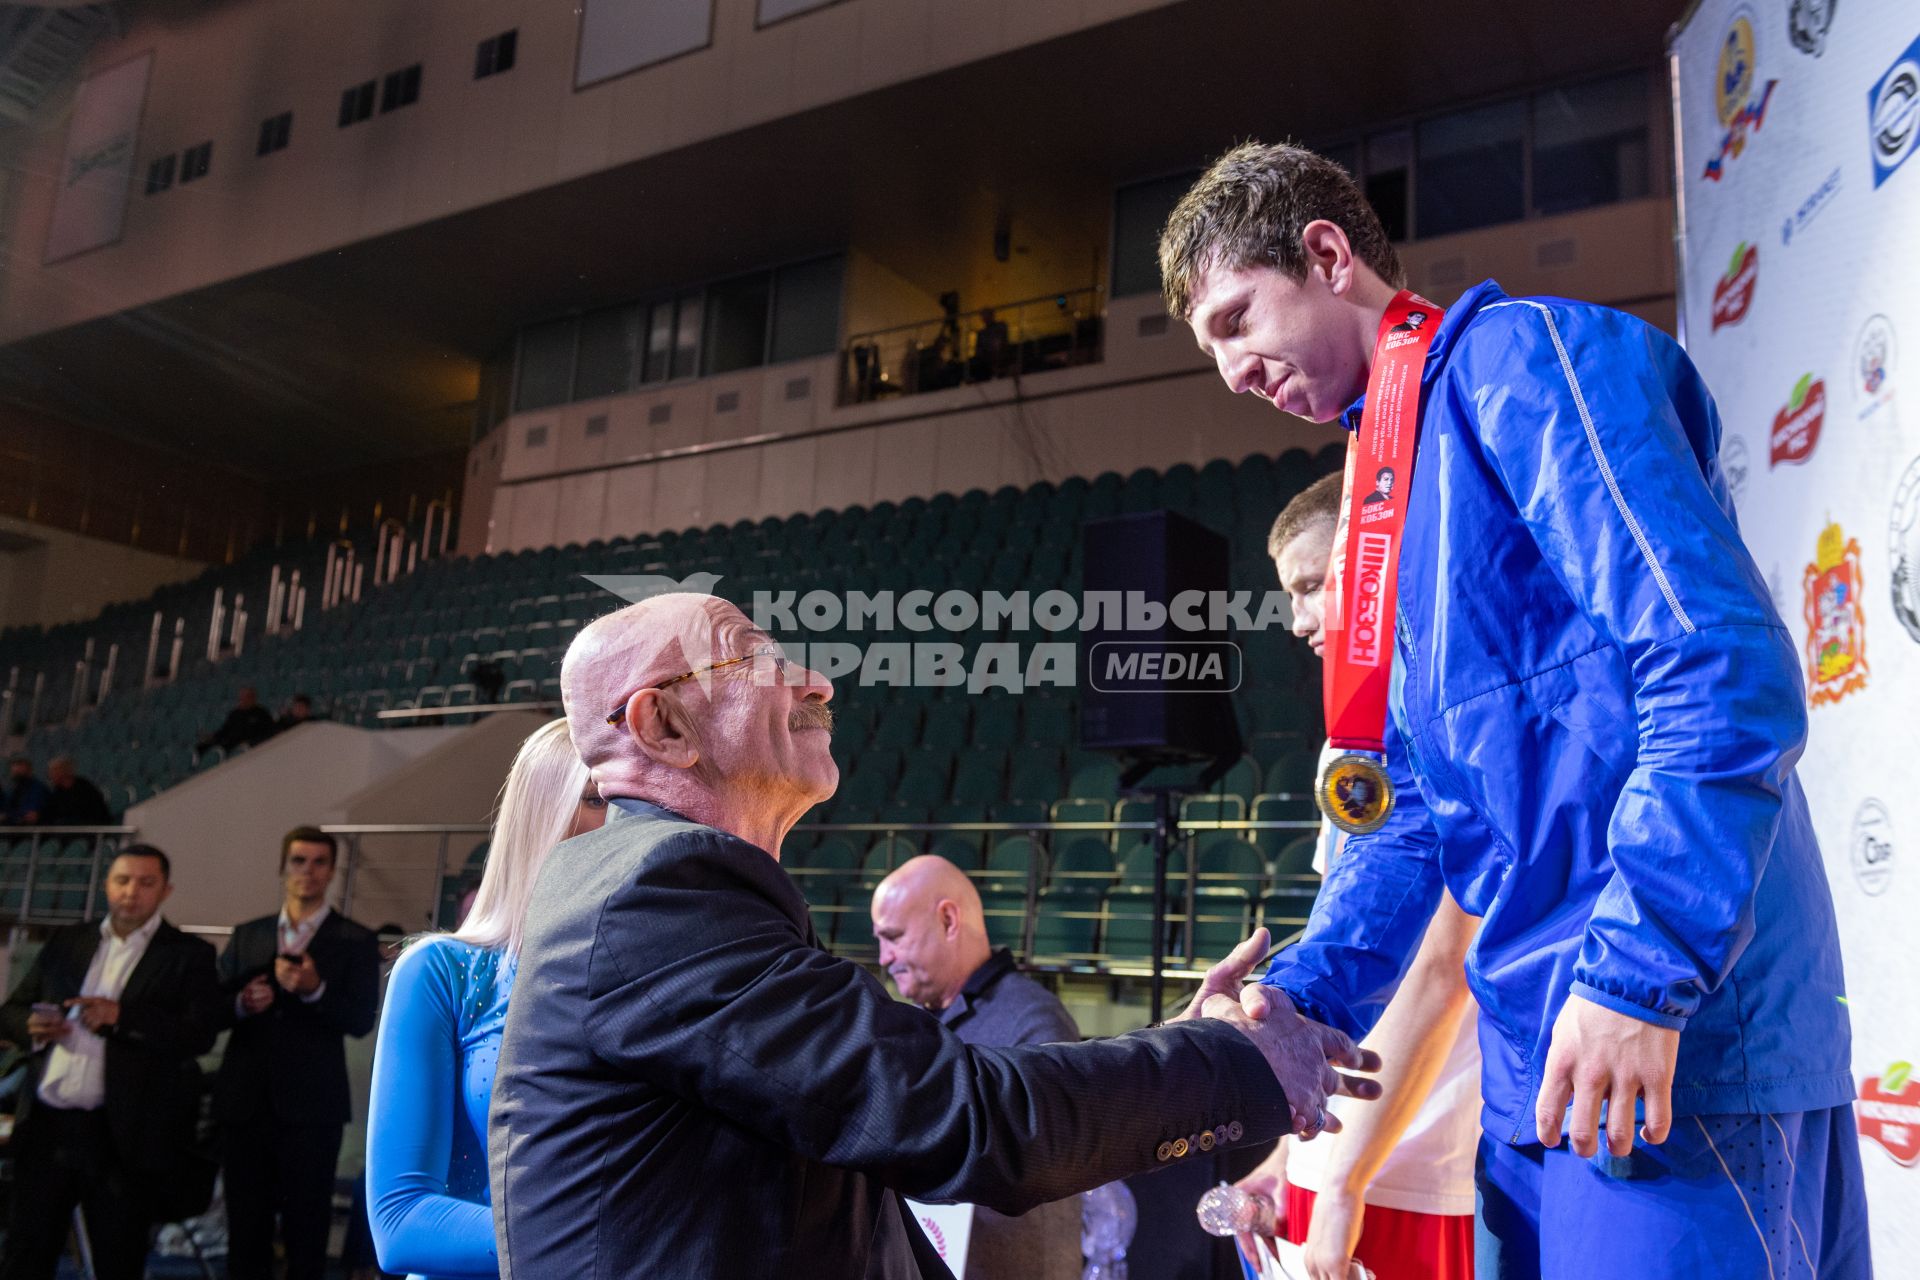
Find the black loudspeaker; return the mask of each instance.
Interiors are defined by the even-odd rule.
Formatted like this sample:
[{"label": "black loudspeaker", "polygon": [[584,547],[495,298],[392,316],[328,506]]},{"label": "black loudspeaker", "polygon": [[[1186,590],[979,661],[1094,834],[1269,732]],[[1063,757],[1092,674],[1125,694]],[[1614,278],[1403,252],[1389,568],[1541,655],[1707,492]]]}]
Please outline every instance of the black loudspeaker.
[{"label": "black loudspeaker", "polygon": [[[1243,678],[1243,661],[1222,609],[1229,596],[1229,546],[1226,537],[1180,514],[1162,510],[1087,521],[1083,527],[1083,565],[1080,721],[1082,747],[1112,753],[1138,765],[1202,763],[1238,757],[1241,739],[1230,695]],[[1160,625],[1147,629],[1137,624],[1151,621],[1157,605]],[[1110,606],[1093,617],[1098,601]]]}]

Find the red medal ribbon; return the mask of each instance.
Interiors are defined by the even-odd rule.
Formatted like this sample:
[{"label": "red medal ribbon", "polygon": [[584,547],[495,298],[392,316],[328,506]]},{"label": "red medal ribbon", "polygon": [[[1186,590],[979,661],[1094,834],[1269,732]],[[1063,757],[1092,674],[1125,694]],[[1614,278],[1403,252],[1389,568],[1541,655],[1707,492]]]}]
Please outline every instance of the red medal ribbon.
[{"label": "red medal ribbon", "polygon": [[1327,578],[1324,708],[1332,746],[1382,753],[1393,652],[1398,563],[1417,445],[1422,373],[1426,354],[1443,316],[1441,308],[1405,289],[1389,303],[1377,334],[1360,427],[1348,441],[1342,503]]}]

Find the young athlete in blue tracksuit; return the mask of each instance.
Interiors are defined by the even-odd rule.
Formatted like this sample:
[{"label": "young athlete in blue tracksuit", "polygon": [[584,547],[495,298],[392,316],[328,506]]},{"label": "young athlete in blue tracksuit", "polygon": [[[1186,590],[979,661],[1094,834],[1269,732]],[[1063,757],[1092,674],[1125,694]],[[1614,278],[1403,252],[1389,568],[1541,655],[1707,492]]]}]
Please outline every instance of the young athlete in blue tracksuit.
[{"label": "young athlete in blue tracksuit", "polygon": [[[1484,1056],[1478,1275],[1482,1278],[1869,1276],[1842,970],[1830,893],[1795,767],[1808,730],[1796,649],[1741,538],[1716,460],[1721,427],[1710,395],[1680,347],[1649,325],[1617,311],[1558,299],[1509,298],[1489,281],[1448,306],[1424,363],[1418,453],[1408,492],[1385,755],[1398,800],[1383,828],[1351,839],[1324,887],[1303,942],[1278,957],[1266,977],[1301,1013],[1359,1036],[1371,1026],[1411,958],[1443,888],[1484,923],[1468,962]],[[1247,144],[1217,161],[1171,216],[1160,250],[1169,300],[1229,383],[1302,417],[1357,426],[1378,327],[1403,275],[1379,223],[1343,169],[1302,149]]]}]

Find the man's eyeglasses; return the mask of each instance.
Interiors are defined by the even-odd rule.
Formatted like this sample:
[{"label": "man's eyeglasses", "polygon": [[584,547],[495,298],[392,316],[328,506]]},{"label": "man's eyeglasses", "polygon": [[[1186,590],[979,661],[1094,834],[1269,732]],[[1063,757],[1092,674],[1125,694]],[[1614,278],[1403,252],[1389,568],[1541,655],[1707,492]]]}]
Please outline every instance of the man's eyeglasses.
[{"label": "man's eyeglasses", "polygon": [[[770,658],[776,676],[784,680],[790,660],[779,649],[768,647],[737,657],[724,660],[685,672],[654,684],[640,686],[640,689],[664,689],[681,682],[708,673],[722,670],[762,658]],[[625,719],[627,702],[632,696],[631,692],[615,709],[608,713],[605,722],[612,727],[618,727]]]}]

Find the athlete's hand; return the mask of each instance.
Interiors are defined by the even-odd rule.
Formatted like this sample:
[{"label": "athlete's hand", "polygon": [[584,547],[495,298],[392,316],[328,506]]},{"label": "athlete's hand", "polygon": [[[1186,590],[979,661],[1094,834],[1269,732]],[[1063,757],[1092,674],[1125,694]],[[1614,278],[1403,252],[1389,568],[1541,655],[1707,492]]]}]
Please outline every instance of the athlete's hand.
[{"label": "athlete's hand", "polygon": [[1665,1141],[1671,1125],[1671,1097],[1680,1033],[1608,1009],[1574,994],[1567,999],[1553,1027],[1543,1081],[1536,1108],[1536,1126],[1543,1145],[1557,1146],[1568,1101],[1573,1109],[1567,1126],[1573,1152],[1586,1158],[1598,1151],[1600,1105],[1607,1103],[1606,1145],[1613,1156],[1626,1156],[1633,1147],[1636,1099],[1645,1099],[1645,1123],[1639,1135],[1651,1145]]},{"label": "athlete's hand", "polygon": [[1353,1256],[1363,1228],[1365,1206],[1361,1195],[1340,1189],[1320,1192],[1314,1200],[1307,1236],[1303,1246],[1310,1280],[1351,1280],[1353,1273]]},{"label": "athlete's hand", "polygon": [[1202,1010],[1209,998],[1218,995],[1240,1001],[1243,987],[1253,968],[1265,955],[1270,946],[1270,933],[1264,926],[1257,929],[1224,958],[1211,967],[1202,983],[1183,1012],[1167,1021],[1176,1022],[1196,1019],[1202,1016]]}]

